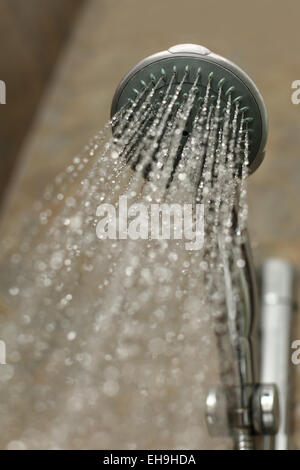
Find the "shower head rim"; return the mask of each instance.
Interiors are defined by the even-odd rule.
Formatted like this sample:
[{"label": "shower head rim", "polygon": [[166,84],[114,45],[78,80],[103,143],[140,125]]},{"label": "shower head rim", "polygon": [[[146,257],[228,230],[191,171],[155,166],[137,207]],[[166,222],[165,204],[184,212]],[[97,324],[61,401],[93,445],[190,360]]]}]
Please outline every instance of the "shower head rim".
[{"label": "shower head rim", "polygon": [[111,118],[115,114],[118,109],[118,102],[125,87],[130,80],[140,71],[149,65],[167,59],[174,57],[194,57],[210,63],[214,63],[226,69],[242,82],[252,96],[256,104],[260,114],[261,128],[261,137],[259,146],[255,156],[251,162],[249,169],[252,174],[260,165],[264,158],[268,132],[268,117],[266,108],[261,94],[254,82],[247,73],[242,70],[238,65],[222,56],[215,53],[202,46],[194,44],[181,44],[171,47],[167,50],[153,54],[139,61],[121,80],[116,90],[112,101],[111,110]]}]

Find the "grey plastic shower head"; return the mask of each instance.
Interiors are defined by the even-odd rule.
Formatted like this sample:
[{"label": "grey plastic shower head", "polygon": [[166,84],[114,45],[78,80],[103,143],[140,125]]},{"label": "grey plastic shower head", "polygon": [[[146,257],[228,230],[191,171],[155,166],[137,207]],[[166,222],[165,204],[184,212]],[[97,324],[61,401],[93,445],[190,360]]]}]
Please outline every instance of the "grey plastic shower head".
[{"label": "grey plastic shower head", "polygon": [[222,79],[225,89],[223,104],[225,108],[225,97],[230,92],[232,96],[232,101],[240,101],[240,110],[243,114],[248,124],[250,141],[249,158],[249,172],[255,171],[264,158],[267,135],[267,112],[261,95],[254,83],[243,70],[230,61],[210,51],[202,46],[191,44],[183,44],[174,46],[167,50],[147,57],[132,68],[121,81],[115,93],[112,103],[111,112],[112,116],[131,100],[135,98],[135,92],[141,90],[142,85],[156,80],[163,75],[163,80],[157,90],[155,98],[159,98],[159,93],[165,90],[172,75],[176,71],[176,83],[180,82],[187,69],[189,72],[183,86],[182,93],[188,92],[193,84],[197,74],[201,68],[201,79],[199,83],[200,92],[204,94],[209,78],[211,79],[211,98],[216,98],[218,91],[218,85]]}]

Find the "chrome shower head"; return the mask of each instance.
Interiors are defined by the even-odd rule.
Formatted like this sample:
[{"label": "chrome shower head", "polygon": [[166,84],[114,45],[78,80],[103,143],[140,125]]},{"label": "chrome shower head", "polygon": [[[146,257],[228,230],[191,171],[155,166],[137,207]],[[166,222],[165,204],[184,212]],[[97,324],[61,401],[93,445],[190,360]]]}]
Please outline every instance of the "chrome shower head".
[{"label": "chrome shower head", "polygon": [[[240,111],[248,125],[250,142],[249,155],[249,169],[251,173],[256,170],[264,158],[267,135],[267,112],[261,95],[254,83],[243,70],[230,61],[210,51],[202,46],[191,44],[183,44],[174,46],[169,49],[146,58],[133,67],[122,79],[116,91],[112,102],[111,111],[112,116],[131,100],[136,97],[136,93],[151,81],[155,82],[162,75],[163,79],[157,88],[155,94],[155,99],[159,100],[168,86],[172,75],[177,74],[174,83],[174,89],[188,70],[182,89],[182,96],[189,91],[194,81],[201,68],[201,77],[198,84],[199,94],[203,97],[209,80],[211,80],[210,99],[216,99],[219,83],[223,84],[224,92],[221,97],[222,105],[226,107],[226,98],[230,92],[233,102],[239,101]],[[187,135],[191,127],[191,120],[186,130]]]}]

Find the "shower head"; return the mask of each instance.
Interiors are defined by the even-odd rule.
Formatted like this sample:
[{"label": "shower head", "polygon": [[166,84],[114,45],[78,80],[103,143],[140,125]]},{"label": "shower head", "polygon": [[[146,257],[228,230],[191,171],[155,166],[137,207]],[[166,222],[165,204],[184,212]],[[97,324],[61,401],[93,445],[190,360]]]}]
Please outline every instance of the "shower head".
[{"label": "shower head", "polygon": [[[156,83],[160,77],[164,77],[155,91],[155,99],[162,100],[162,95],[167,88],[171,78],[175,72],[174,90],[177,84],[185,77],[181,95],[178,97],[178,101],[190,90],[198,74],[200,74],[200,78],[197,84],[200,96],[204,96],[207,85],[210,80],[210,99],[215,100],[218,94],[218,88],[221,82],[224,92],[221,96],[222,105],[225,110],[227,96],[231,92],[232,102],[239,102],[240,112],[248,126],[249,138],[249,169],[251,173],[256,170],[264,158],[267,135],[267,112],[261,95],[254,83],[243,70],[230,61],[210,51],[202,46],[191,44],[182,44],[174,46],[167,50],[147,57],[132,68],[121,81],[116,91],[112,102],[111,111],[112,116],[131,100],[135,99],[137,92],[141,91],[143,87],[151,82]],[[185,133],[188,134],[191,129],[191,121],[189,121]]]}]

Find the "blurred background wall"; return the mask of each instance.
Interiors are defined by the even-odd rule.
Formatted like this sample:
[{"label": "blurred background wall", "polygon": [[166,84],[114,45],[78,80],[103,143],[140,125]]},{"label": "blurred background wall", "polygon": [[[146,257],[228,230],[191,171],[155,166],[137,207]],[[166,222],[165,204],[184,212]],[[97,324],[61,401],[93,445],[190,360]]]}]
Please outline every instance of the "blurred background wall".
[{"label": "blurred background wall", "polygon": [[0,0],[0,79],[6,83],[7,104],[0,107],[0,198],[4,196],[4,192],[9,180],[23,142],[39,103],[41,97],[50,78],[54,65],[75,21],[82,0]]},{"label": "blurred background wall", "polygon": [[[108,120],[111,100],[118,82],[131,66],[146,56],[178,43],[199,43],[234,61],[250,75],[260,89],[269,112],[270,130],[266,158],[261,167],[249,180],[250,232],[257,266],[266,256],[281,256],[300,266],[300,227],[299,202],[300,170],[300,107],[291,103],[291,83],[300,78],[299,43],[300,1],[296,0],[275,1],[271,0],[253,0],[249,2],[237,0],[220,1],[216,0],[87,0],[83,1],[27,0],[1,0],[0,5],[1,44],[0,57],[0,78],[7,81],[7,105],[1,105],[1,183],[2,187],[18,155],[18,162],[10,185],[2,222],[7,231],[16,230],[18,217],[38,199],[44,186],[64,167],[98,129]],[[294,404],[295,423],[300,421],[300,369],[294,365],[295,381]],[[299,319],[293,331],[294,339],[300,338]],[[295,425],[295,440],[300,447],[300,433]]]}]

